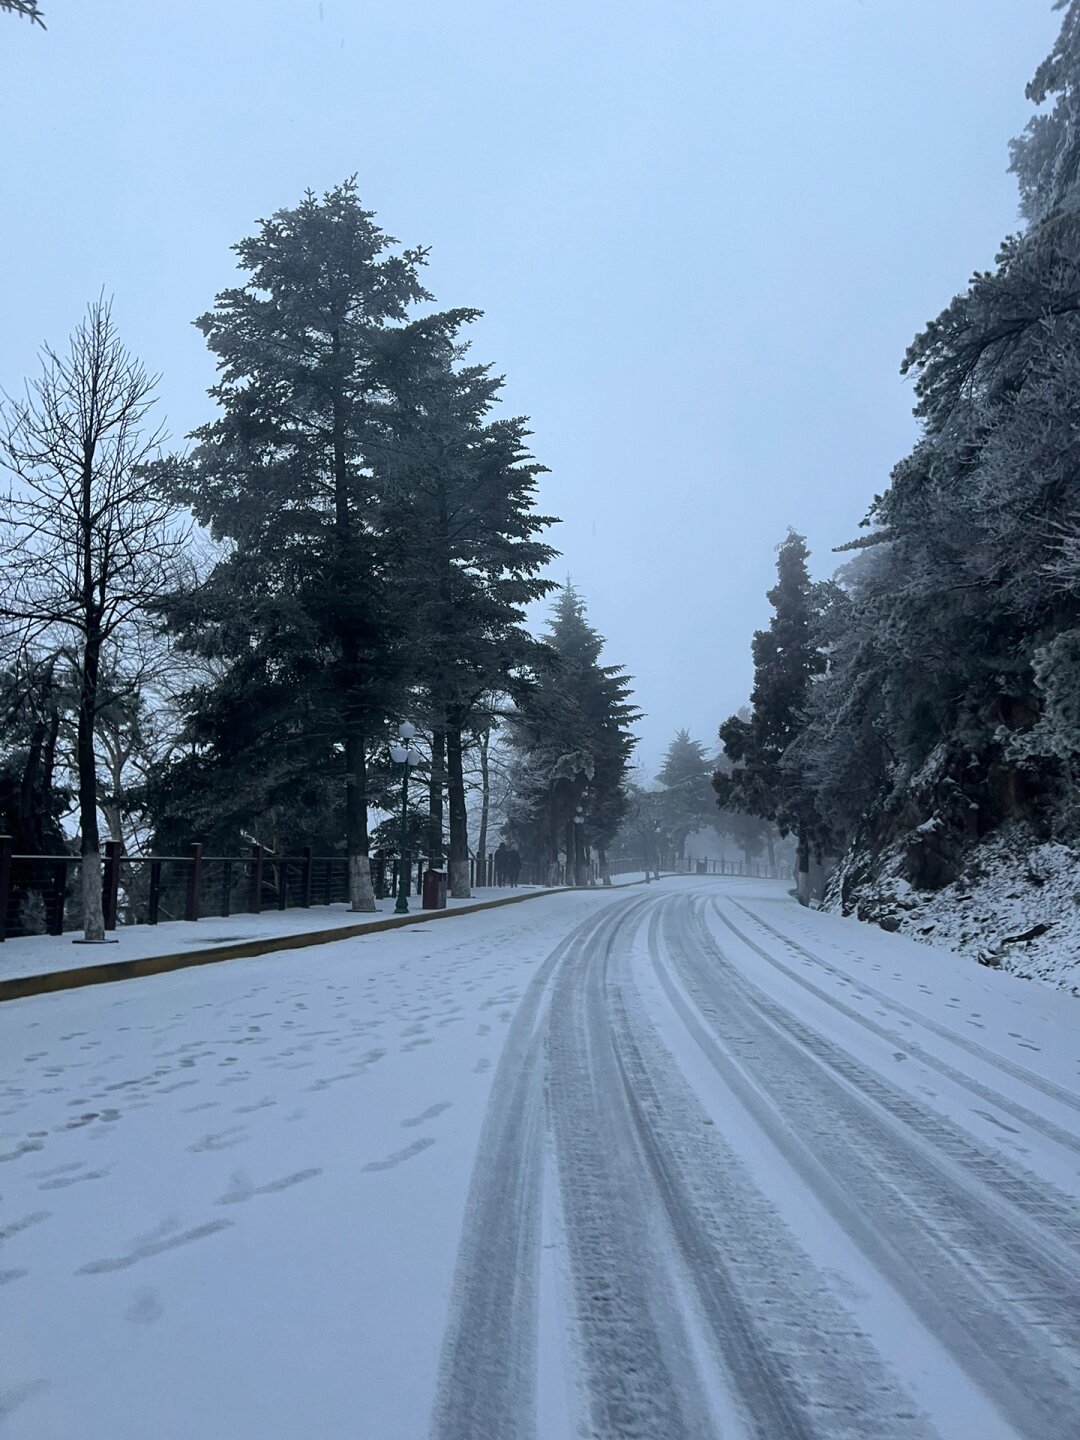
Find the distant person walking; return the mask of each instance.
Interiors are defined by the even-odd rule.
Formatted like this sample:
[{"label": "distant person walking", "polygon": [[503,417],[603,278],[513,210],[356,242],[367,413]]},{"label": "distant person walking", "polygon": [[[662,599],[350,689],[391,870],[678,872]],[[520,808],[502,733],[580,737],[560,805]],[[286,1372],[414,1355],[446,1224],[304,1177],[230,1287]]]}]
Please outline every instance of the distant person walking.
[{"label": "distant person walking", "polygon": [[519,881],[522,863],[519,852],[512,848],[506,852],[505,865],[507,880],[510,886],[516,887]]},{"label": "distant person walking", "polygon": [[500,843],[494,854],[494,877],[495,885],[501,887],[507,883],[507,866],[508,850],[504,843]]}]

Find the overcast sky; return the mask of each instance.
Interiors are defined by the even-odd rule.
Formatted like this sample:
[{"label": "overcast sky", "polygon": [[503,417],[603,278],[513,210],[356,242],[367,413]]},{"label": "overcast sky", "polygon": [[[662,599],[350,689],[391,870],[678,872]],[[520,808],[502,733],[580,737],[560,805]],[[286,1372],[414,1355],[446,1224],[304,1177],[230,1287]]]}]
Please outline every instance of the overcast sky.
[{"label": "overcast sky", "polygon": [[1031,113],[1023,88],[1059,29],[1049,0],[432,0],[43,0],[48,31],[0,16],[0,117],[4,139],[0,225],[0,385],[18,388],[44,340],[61,346],[90,298],[105,288],[127,345],[162,375],[161,405],[175,440],[210,416],[211,361],[191,322],[236,275],[229,247],[270,213],[356,173],[362,201],[394,237],[432,246],[427,281],[441,305],[482,307],[472,353],[507,375],[507,407],[533,417],[535,455],[548,466],[541,508],[558,516],[556,578],[574,577],[611,661],[630,670],[644,711],[638,761],[650,776],[679,726],[711,746],[718,723],[748,696],[751,631],[766,623],[776,546],[791,525],[806,534],[822,577],[915,436],[910,386],[897,375],[905,346],[1018,224],[1006,146]]}]

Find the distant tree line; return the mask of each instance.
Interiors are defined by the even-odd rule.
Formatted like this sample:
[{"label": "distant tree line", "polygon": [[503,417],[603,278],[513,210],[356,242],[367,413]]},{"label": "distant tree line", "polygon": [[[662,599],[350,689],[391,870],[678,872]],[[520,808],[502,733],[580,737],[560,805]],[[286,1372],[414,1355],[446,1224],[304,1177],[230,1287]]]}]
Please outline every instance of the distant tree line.
[{"label": "distant tree line", "polygon": [[[437,311],[421,279],[427,251],[401,248],[376,225],[350,181],[274,215],[235,247],[242,276],[197,323],[217,361],[216,416],[194,432],[189,452],[168,454],[150,415],[156,383],[119,343],[107,303],[94,303],[64,357],[46,349],[40,378],[4,410],[0,457],[12,482],[0,510],[6,570],[0,592],[0,698],[7,720],[0,755],[1,822],[27,854],[55,848],[77,797],[86,934],[100,939],[99,816],[115,838],[172,853],[196,839],[226,854],[253,840],[279,851],[306,844],[348,855],[352,908],[373,909],[368,813],[393,807],[399,782],[387,757],[387,740],[404,717],[418,725],[425,761],[407,836],[411,848],[448,861],[453,895],[469,893],[470,791],[481,769],[485,828],[491,735],[502,735],[512,779],[505,821],[530,856],[580,865],[613,834],[621,816],[634,710],[622,671],[598,663],[601,646],[572,587],[560,593],[548,637],[529,634],[525,609],[557,587],[542,573],[557,553],[543,538],[554,519],[536,511],[538,476],[525,418],[496,413],[504,381],[487,365],[470,362],[465,336],[476,310]],[[397,847],[392,821],[373,838]]]},{"label": "distant tree line", "polygon": [[780,547],[773,622],[754,637],[755,687],[750,718],[725,721],[720,731],[732,770],[715,781],[722,802],[770,819],[799,837],[802,866],[814,851],[848,855],[844,884],[855,891],[889,855],[915,886],[935,888],[956,879],[973,844],[1007,823],[1018,823],[1035,836],[1075,845],[1080,837],[1077,779],[1080,750],[1080,432],[1075,422],[1080,366],[1080,2],[1071,0],[1055,48],[1026,90],[1029,100],[1043,106],[1011,148],[1025,225],[1003,242],[994,269],[979,274],[910,345],[902,369],[914,379],[921,438],[869,509],[865,535],[844,547],[850,556],[829,583],[811,583],[804,540],[793,533]]}]

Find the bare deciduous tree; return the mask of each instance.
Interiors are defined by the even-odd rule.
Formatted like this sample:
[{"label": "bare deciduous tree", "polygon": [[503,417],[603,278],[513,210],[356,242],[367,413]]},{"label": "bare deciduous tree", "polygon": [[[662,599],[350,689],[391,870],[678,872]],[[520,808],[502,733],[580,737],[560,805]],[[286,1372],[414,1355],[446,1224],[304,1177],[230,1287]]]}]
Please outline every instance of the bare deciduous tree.
[{"label": "bare deciduous tree", "polygon": [[157,381],[120,343],[107,301],[100,300],[90,305],[63,358],[46,347],[40,377],[28,385],[25,400],[5,399],[0,434],[0,460],[13,475],[13,488],[0,499],[0,535],[6,557],[0,617],[17,627],[21,644],[28,652],[62,645],[76,657],[79,691],[76,751],[78,777],[84,936],[89,941],[103,941],[95,730],[103,663],[123,664],[125,643],[149,605],[178,588],[189,532],[153,481],[148,467],[160,448],[164,432],[148,423]]}]

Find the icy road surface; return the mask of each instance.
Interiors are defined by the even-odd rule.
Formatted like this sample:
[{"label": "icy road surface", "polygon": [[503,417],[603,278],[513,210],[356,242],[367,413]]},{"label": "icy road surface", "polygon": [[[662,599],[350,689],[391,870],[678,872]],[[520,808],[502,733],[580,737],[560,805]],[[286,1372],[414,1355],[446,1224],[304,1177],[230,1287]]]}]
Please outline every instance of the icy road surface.
[{"label": "icy road surface", "polygon": [[799,910],[778,885],[713,879],[559,896],[340,944],[0,1005],[0,1437],[25,1440],[574,1440],[748,1440],[1017,1440],[1080,1438],[1080,1013],[1073,998],[839,918]]}]

